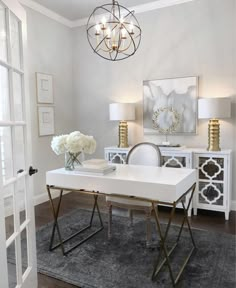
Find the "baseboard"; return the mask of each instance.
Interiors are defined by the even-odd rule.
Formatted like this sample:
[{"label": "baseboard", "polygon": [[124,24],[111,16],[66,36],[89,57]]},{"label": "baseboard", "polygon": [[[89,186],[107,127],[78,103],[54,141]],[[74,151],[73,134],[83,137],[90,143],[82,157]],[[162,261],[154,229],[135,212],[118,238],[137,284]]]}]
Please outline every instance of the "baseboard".
[{"label": "baseboard", "polygon": [[[41,204],[45,202],[49,201],[49,198],[47,193],[46,192],[35,196],[34,197],[34,206]],[[58,197],[59,195],[59,191],[54,191],[52,195],[52,197],[53,199]],[[62,194],[65,195],[71,192],[69,191],[65,192]]]},{"label": "baseboard", "polygon": [[[35,206],[48,201],[49,200],[48,195],[47,193],[43,193],[39,195],[36,195],[34,198],[34,206]],[[232,200],[231,203],[231,211],[236,211],[236,201],[234,200]],[[59,196],[59,191],[55,191],[52,196],[53,198],[53,199]],[[65,195],[71,192],[65,192],[64,195]]]},{"label": "baseboard", "polygon": [[231,203],[231,209],[232,211],[236,211],[236,201],[234,200],[232,200]]}]

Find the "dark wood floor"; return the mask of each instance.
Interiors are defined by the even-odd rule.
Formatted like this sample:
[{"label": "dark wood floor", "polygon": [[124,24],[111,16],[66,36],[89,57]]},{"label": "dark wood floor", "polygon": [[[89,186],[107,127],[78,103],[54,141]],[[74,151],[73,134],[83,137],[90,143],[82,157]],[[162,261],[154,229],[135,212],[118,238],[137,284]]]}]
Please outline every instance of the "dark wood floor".
[{"label": "dark wood floor", "polygon": [[[231,212],[229,221],[225,221],[224,217],[224,213],[216,212],[209,211],[199,210],[197,216],[193,216],[190,218],[190,222],[193,228],[203,229],[208,230],[227,233],[236,234],[236,212]],[[75,208],[81,207],[82,208],[91,208],[91,196],[81,195],[77,193],[70,193],[63,196],[63,200],[60,215],[66,214]],[[52,216],[49,202],[48,202],[36,206],[35,212],[36,222],[36,227],[38,228],[52,220]],[[38,288],[72,288],[76,286],[74,286],[47,276],[38,273],[38,277],[39,283]],[[165,207],[160,207],[160,217],[163,222],[167,220],[169,208]],[[175,219],[175,224],[179,224],[182,219],[183,212],[180,208],[177,212],[177,216]],[[102,197],[99,201],[99,206],[102,212],[106,212],[106,207],[104,199]],[[122,214],[127,213],[126,211],[119,210],[114,212]],[[142,216],[137,212],[136,217]]]}]

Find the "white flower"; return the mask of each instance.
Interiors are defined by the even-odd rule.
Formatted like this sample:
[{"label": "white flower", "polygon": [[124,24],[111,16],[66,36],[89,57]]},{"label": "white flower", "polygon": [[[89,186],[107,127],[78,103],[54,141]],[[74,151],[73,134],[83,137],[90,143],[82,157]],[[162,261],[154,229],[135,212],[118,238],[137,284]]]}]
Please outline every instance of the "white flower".
[{"label": "white flower", "polygon": [[83,149],[84,153],[89,154],[91,154],[95,152],[96,146],[96,142],[94,138],[92,137],[94,136],[91,136],[85,135],[85,144]]},{"label": "white flower", "polygon": [[78,131],[74,131],[68,135],[54,136],[52,142],[51,141],[51,146],[54,152],[58,155],[67,152],[74,154],[77,154],[83,151],[83,152],[87,154],[91,154],[95,152],[96,147],[96,143],[95,139],[91,136],[85,135]]},{"label": "white flower", "polygon": [[82,151],[83,149],[83,139],[82,135],[79,131],[75,131],[68,135],[66,145],[67,151],[71,153],[77,153]]},{"label": "white flower", "polygon": [[65,147],[68,135],[61,135],[59,136],[54,136],[51,142],[51,147],[54,152],[58,155],[62,154],[66,152],[66,147]]}]

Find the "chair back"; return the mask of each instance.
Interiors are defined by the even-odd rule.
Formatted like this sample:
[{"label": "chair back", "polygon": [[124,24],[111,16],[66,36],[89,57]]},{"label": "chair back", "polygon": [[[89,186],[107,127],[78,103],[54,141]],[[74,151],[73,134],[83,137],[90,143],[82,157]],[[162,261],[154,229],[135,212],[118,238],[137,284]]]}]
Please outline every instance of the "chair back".
[{"label": "chair back", "polygon": [[157,145],[147,142],[141,142],[132,147],[127,156],[126,164],[131,164],[136,165],[155,166],[160,166],[161,164],[161,155],[160,150]]}]

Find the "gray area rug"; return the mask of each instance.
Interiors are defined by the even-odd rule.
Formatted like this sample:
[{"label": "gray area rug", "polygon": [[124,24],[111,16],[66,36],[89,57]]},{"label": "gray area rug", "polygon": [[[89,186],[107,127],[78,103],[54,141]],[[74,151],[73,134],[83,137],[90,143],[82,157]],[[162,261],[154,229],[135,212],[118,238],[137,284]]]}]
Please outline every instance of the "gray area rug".
[{"label": "gray area rug", "polygon": [[[145,223],[144,218],[134,219],[134,225],[130,227],[128,218],[115,216],[113,218],[113,223],[112,240],[107,241],[107,214],[102,214],[105,228],[94,237],[71,252],[67,257],[63,257],[60,248],[52,252],[48,252],[49,240],[51,233],[52,223],[42,227],[37,232],[38,272],[45,274],[75,285],[82,288],[154,288],[172,287],[167,267],[163,268],[157,279],[152,283],[151,278],[154,263],[159,253],[158,247],[152,250],[145,247]],[[190,261],[181,277],[177,287],[200,288],[206,287],[223,288],[236,288],[236,282],[235,275],[236,263],[235,236],[194,229],[193,231],[195,240],[198,248],[195,254],[192,255]],[[91,212],[86,210],[75,210],[59,219],[59,223],[63,236],[69,235],[88,223]],[[174,253],[172,258],[174,270],[178,269],[191,247],[187,230],[184,231],[179,251]],[[170,232],[170,244],[175,241],[178,230],[178,226],[173,226]],[[99,225],[97,214],[95,220],[95,225]],[[156,231],[154,223],[153,224],[153,231]],[[80,236],[75,240],[77,241],[82,237]],[[73,241],[70,245],[74,245]]]}]

